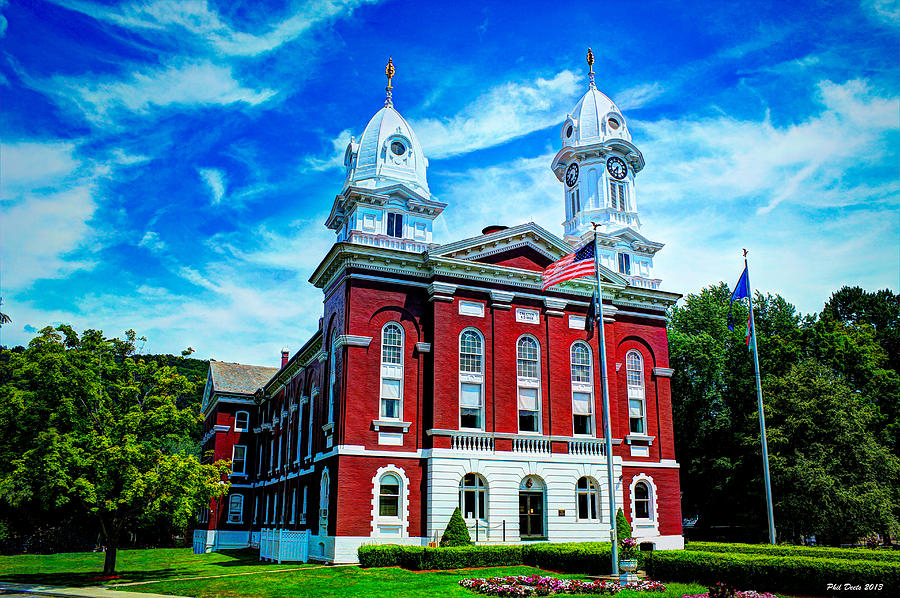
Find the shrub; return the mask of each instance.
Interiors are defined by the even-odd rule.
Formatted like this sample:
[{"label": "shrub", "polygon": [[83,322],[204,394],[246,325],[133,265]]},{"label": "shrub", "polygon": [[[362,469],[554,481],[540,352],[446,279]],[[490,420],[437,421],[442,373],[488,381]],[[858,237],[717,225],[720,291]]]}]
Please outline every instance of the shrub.
[{"label": "shrub", "polygon": [[559,572],[590,574],[606,574],[610,572],[611,566],[611,543],[588,542],[586,543],[543,543],[527,544],[522,546],[522,564]]},{"label": "shrub", "polygon": [[696,551],[769,555],[774,556],[804,556],[818,558],[831,558],[851,560],[867,560],[891,562],[895,563],[900,562],[900,556],[896,551],[886,550],[876,550],[857,548],[846,548],[780,545],[731,543],[704,542],[691,542],[686,545],[686,549]]},{"label": "shrub", "polygon": [[626,539],[632,539],[632,529],[630,524],[624,514],[622,509],[619,508],[616,515],[616,529],[618,538],[620,541]]},{"label": "shrub", "polygon": [[470,534],[462,517],[460,509],[456,507],[451,517],[440,541],[440,546],[445,547],[468,546],[472,544]]},{"label": "shrub", "polygon": [[472,546],[437,548],[424,548],[422,570],[439,570],[499,566],[513,566],[522,564],[522,547],[518,545],[485,545],[481,546]]},{"label": "shrub", "polygon": [[849,561],[840,559],[731,553],[732,554],[684,550],[680,551],[654,551],[651,557],[645,559],[645,567],[649,576],[654,579],[670,582],[696,582],[710,584],[722,581],[739,588],[773,592],[823,595],[829,593],[828,584],[848,584],[859,587],[867,595],[886,595],[900,587],[900,565],[874,561]]},{"label": "shrub", "polygon": [[372,567],[383,567],[396,566],[400,564],[400,557],[399,553],[402,546],[390,544],[382,544],[380,545],[369,544],[358,547],[358,557],[361,567],[365,568]]}]

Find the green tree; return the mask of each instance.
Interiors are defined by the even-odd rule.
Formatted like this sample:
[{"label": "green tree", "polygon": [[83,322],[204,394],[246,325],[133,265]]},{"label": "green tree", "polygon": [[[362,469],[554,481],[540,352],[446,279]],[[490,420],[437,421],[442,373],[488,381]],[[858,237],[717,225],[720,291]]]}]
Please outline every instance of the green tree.
[{"label": "green tree", "polygon": [[0,497],[14,507],[80,509],[97,520],[106,549],[104,575],[114,575],[117,550],[125,532],[135,525],[163,518],[183,527],[200,507],[225,494],[229,486],[222,481],[229,463],[202,465],[195,456],[182,449],[201,420],[195,408],[178,409],[178,398],[193,391],[192,384],[172,368],[134,356],[136,334],[129,330],[123,339],[105,339],[100,331],[86,330],[80,337],[70,326],[45,327],[23,353],[13,353],[2,363],[4,384],[0,387],[0,456],[4,459],[0,476]]},{"label": "green tree", "polygon": [[439,544],[441,547],[468,546],[472,544],[471,537],[462,515],[458,506],[454,511],[443,534]]},{"label": "green tree", "polygon": [[[890,314],[890,298],[883,291],[875,303],[862,301],[869,295],[842,290],[831,299],[839,308],[826,308],[821,316],[801,316],[782,296],[756,294],[754,301],[757,340],[766,409],[776,508],[776,523],[782,536],[816,535],[834,542],[854,540],[864,533],[894,529],[898,518],[896,493],[886,492],[894,483],[898,426],[897,407],[900,381],[875,330],[889,328],[890,317],[868,317],[867,313]],[[730,290],[723,282],[686,297],[671,313],[668,333],[671,365],[674,369],[672,395],[676,451],[682,466],[683,509],[687,515],[701,515],[701,525],[748,529],[745,539],[762,539],[766,524],[756,392],[752,356],[745,342],[746,303],[732,305],[737,330],[727,330]],[[802,421],[821,435],[798,433]],[[799,515],[807,508],[816,511],[816,517]],[[849,455],[872,472],[844,459]],[[862,303],[866,309],[846,307]],[[887,484],[879,490],[868,485]]]}]

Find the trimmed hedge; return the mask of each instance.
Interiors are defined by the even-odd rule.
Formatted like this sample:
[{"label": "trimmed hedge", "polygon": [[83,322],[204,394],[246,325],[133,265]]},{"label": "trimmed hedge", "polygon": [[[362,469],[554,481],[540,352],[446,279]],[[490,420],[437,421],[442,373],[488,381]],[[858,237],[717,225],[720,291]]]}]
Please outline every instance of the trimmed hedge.
[{"label": "trimmed hedge", "polygon": [[522,546],[523,564],[532,566],[547,570],[568,573],[593,574],[608,574],[611,567],[611,547],[610,543],[594,542],[584,543],[540,543],[526,544]]},{"label": "trimmed hedge", "polygon": [[610,543],[535,543],[511,545],[489,545],[437,548],[383,544],[362,546],[357,550],[360,564],[362,568],[397,566],[411,570],[437,570],[497,566],[528,565],[557,572],[591,574],[608,572],[611,556]]},{"label": "trimmed hedge", "polygon": [[[740,589],[809,595],[821,595],[844,592],[844,583],[860,587],[860,595],[894,595],[900,587],[900,569],[899,565],[875,561],[845,560],[830,558],[810,558],[806,556],[786,556],[677,550],[673,551],[654,551],[643,565],[652,579],[668,582],[696,582],[704,584],[712,584],[723,581]],[[828,584],[840,584],[839,592],[828,590]],[[880,591],[874,588],[866,588],[866,584],[882,584]]]},{"label": "trimmed hedge", "polygon": [[741,553],[746,554],[758,554],[776,556],[801,556],[819,558],[830,558],[850,560],[864,560],[900,563],[900,551],[894,550],[877,550],[867,549],[781,545],[702,542],[690,542],[684,547],[688,550],[707,552]]}]

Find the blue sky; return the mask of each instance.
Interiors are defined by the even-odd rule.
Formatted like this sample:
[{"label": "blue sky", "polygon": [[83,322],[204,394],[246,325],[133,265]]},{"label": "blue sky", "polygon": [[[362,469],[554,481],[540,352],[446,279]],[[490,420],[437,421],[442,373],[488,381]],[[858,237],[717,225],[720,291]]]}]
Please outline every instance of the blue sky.
[{"label": "blue sky", "polygon": [[644,235],[667,244],[656,258],[655,272],[668,290],[688,293],[723,279],[733,285],[741,270],[740,248],[749,247],[754,287],[782,294],[804,312],[818,311],[831,292],[845,284],[898,290],[900,266],[900,115],[897,49],[900,9],[889,1],[846,2],[690,3],[337,1],[333,2],[0,1],[0,94],[0,237],[3,310],[14,320],[2,330],[3,345],[26,344],[38,328],[61,322],[102,329],[111,336],[131,327],[147,337],[146,352],[176,352],[190,345],[199,357],[277,366],[282,345],[297,350],[318,323],[322,295],[306,281],[334,238],[323,224],[343,178],[341,159],[346,143],[384,103],[384,62],[394,57],[394,106],[411,122],[430,160],[428,176],[432,194],[449,205],[435,229],[439,243],[474,235],[486,224],[534,221],[561,235],[564,192],[548,168],[558,145],[558,127],[587,87],[585,51],[595,49],[598,87],[618,103],[648,164],[636,181]]}]

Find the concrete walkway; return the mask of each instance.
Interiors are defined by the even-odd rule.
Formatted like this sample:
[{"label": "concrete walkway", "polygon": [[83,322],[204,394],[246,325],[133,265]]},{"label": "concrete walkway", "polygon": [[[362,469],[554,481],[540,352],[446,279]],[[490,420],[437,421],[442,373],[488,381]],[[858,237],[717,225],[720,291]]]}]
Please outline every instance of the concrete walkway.
[{"label": "concrete walkway", "polygon": [[21,595],[38,596],[76,597],[99,598],[188,598],[168,595],[122,591],[118,591],[99,586],[76,588],[40,585],[10,584],[0,581],[0,595],[15,593]]}]

